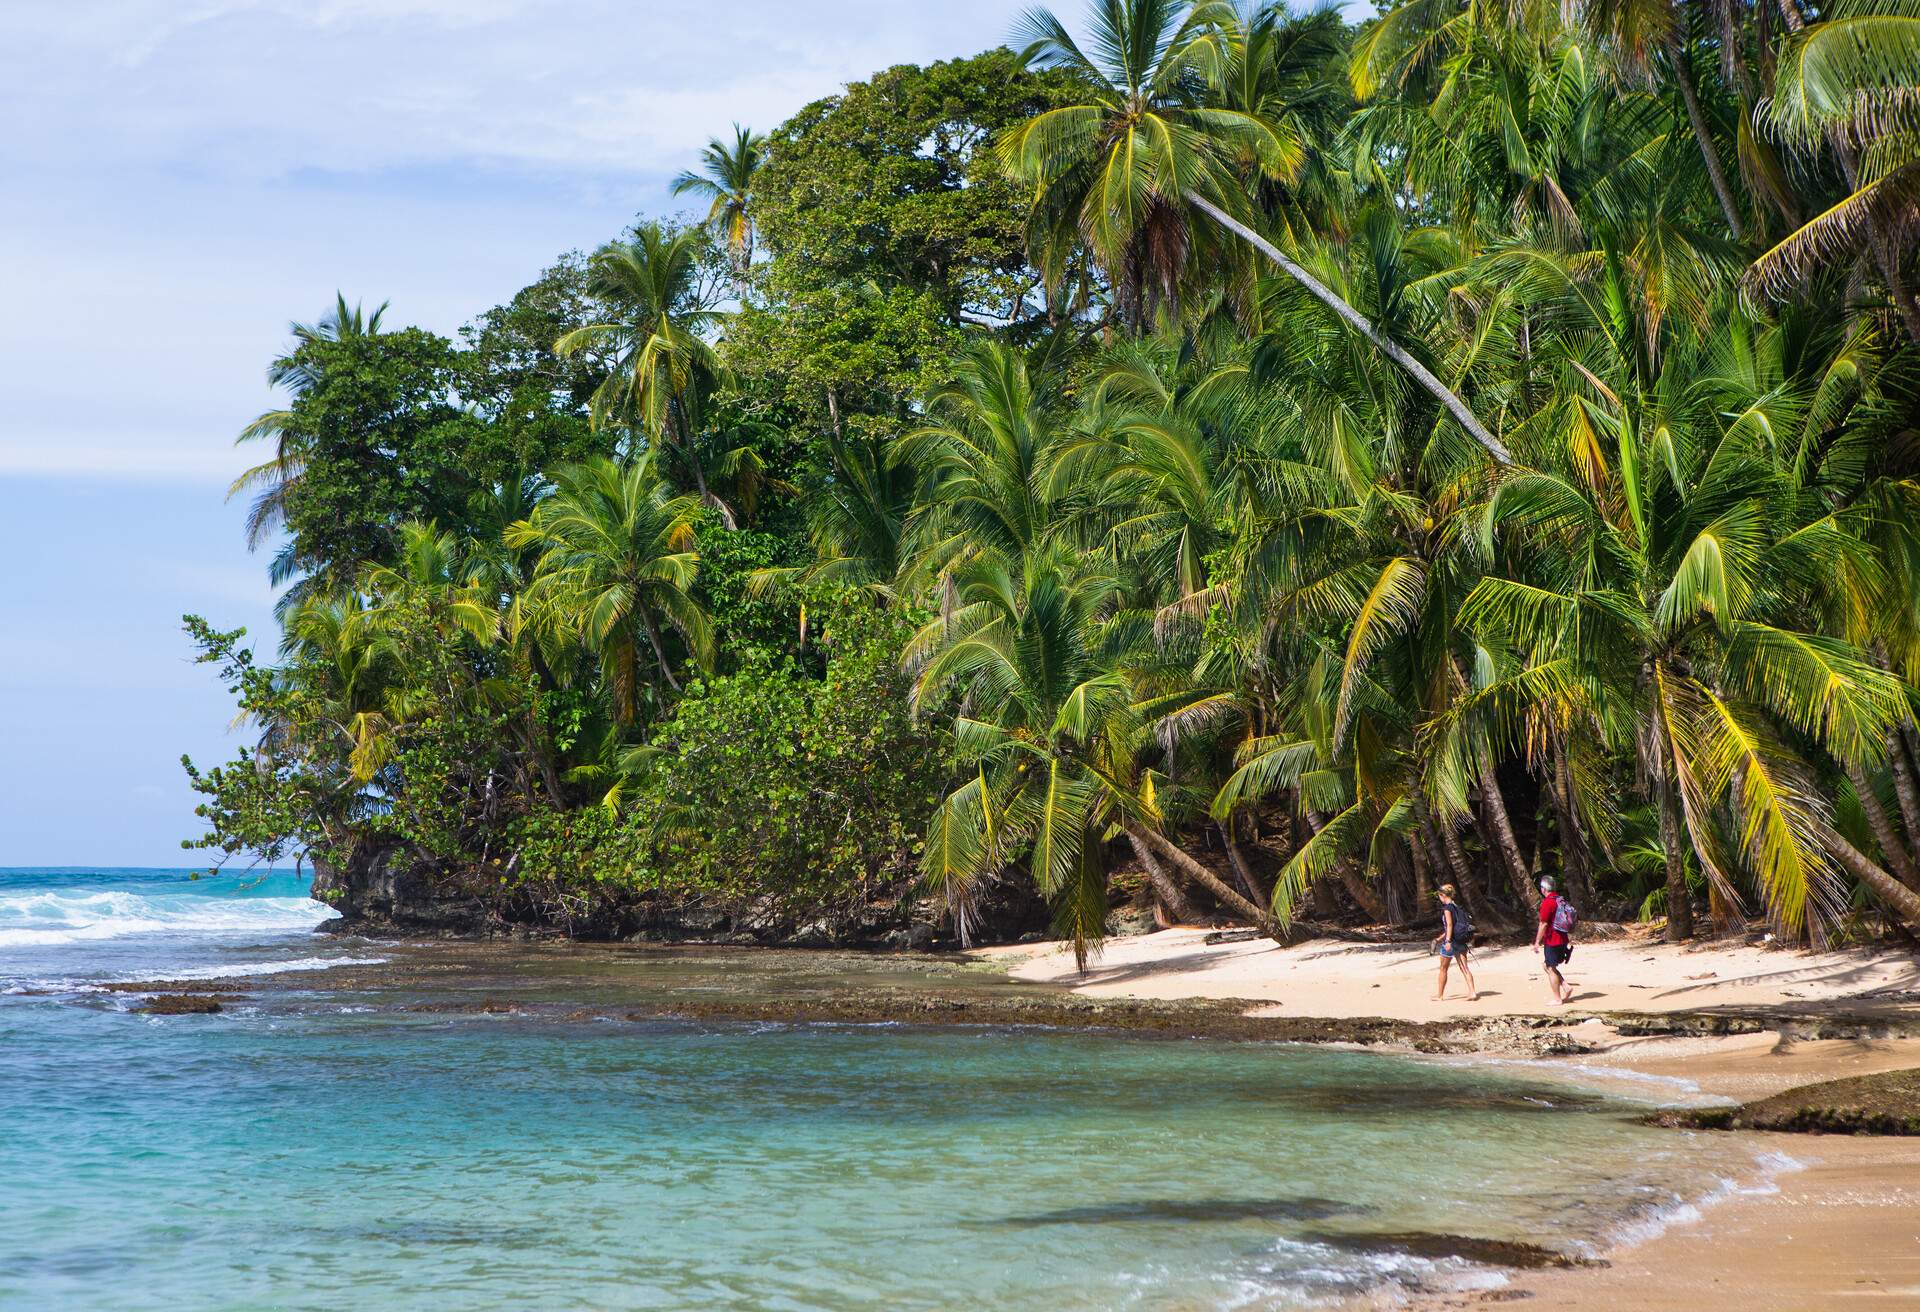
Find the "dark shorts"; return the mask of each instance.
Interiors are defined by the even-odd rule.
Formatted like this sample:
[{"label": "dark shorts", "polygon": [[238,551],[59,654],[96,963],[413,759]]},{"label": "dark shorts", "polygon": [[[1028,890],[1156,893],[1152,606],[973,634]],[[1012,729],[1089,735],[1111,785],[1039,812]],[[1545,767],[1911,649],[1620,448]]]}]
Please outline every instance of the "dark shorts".
[{"label": "dark shorts", "polygon": [[1572,954],[1573,947],[1570,943],[1563,945],[1544,945],[1544,958],[1545,966],[1550,969],[1557,969],[1567,962]]}]

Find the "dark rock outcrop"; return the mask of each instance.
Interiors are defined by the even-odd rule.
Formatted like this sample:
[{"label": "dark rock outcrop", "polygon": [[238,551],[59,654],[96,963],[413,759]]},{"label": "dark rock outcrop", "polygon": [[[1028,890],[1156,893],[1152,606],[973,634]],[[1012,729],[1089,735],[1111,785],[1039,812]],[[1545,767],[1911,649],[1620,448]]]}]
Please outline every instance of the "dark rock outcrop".
[{"label": "dark rock outcrop", "polygon": [[344,866],[337,867],[316,857],[313,862],[315,874],[312,896],[339,911],[341,918],[323,923],[324,932],[341,933],[473,937],[499,932],[497,922],[484,901],[429,864],[413,859],[399,847],[367,847],[358,848]]},{"label": "dark rock outcrop", "polygon": [[133,1008],[137,1012],[161,1015],[204,1014],[220,1013],[223,1009],[223,1001],[217,997],[192,994],[160,994]]},{"label": "dark rock outcrop", "polygon": [[1920,1136],[1920,1068],[1833,1080],[1794,1088],[1773,1096],[1732,1108],[1716,1108],[1662,1113],[1656,1123],[1690,1128],[1872,1135]]},{"label": "dark rock outcrop", "polygon": [[[907,898],[876,901],[849,908],[797,910],[768,897],[749,902],[721,903],[597,887],[589,897],[543,901],[492,876],[471,876],[419,858],[398,847],[362,847],[340,866],[315,857],[313,895],[341,913],[320,926],[323,933],[442,938],[562,937],[580,940],[779,946],[927,949],[942,939],[931,910]],[[1031,918],[996,906],[990,934],[976,935],[976,941],[1002,941],[1011,929],[1026,928]]]}]

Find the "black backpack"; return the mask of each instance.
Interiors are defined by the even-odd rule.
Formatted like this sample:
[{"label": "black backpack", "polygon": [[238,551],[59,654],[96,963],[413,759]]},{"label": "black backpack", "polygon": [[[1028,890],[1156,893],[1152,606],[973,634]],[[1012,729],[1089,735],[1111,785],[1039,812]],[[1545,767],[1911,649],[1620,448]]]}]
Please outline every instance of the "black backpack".
[{"label": "black backpack", "polygon": [[1451,910],[1453,914],[1453,933],[1451,941],[1458,943],[1470,942],[1476,932],[1464,905],[1456,901],[1449,907],[1443,907],[1442,913],[1444,922],[1445,911]]}]

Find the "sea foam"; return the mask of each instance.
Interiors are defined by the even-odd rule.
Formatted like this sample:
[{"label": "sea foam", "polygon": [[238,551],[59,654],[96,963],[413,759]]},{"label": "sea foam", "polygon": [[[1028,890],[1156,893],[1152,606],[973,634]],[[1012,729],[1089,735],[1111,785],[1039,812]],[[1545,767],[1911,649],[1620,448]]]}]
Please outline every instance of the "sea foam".
[{"label": "sea foam", "polygon": [[338,915],[333,909],[309,897],[213,897],[186,895],[147,896],[122,890],[93,892],[57,889],[0,895],[0,948],[50,945],[152,934],[229,935],[307,929]]}]

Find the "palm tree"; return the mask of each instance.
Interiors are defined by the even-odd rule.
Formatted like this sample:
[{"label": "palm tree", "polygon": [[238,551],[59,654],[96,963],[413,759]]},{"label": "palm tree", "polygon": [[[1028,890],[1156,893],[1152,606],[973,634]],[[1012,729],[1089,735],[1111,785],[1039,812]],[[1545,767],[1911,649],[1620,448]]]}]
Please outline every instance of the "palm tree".
[{"label": "palm tree", "polygon": [[674,446],[692,474],[702,500],[711,500],[694,438],[704,398],[720,371],[719,360],[705,335],[722,317],[699,299],[700,234],[690,230],[671,231],[651,221],[636,227],[632,240],[603,247],[591,260],[590,291],[618,317],[572,330],[554,344],[562,357],[589,350],[606,355],[609,373],[590,399],[594,426],[623,423],[643,431],[653,441]]},{"label": "palm tree", "polygon": [[[1744,865],[1772,916],[1790,931],[1838,911],[1838,866],[1853,874],[1905,919],[1920,912],[1920,899],[1862,856],[1839,835],[1821,777],[1822,757],[1848,769],[1876,768],[1904,700],[1900,685],[1854,643],[1823,628],[1823,615],[1874,612],[1882,577],[1845,501],[1856,484],[1854,455],[1832,444],[1828,425],[1853,389],[1830,392],[1816,424],[1800,424],[1823,380],[1732,368],[1764,347],[1782,359],[1784,333],[1755,344],[1736,320],[1705,346],[1688,337],[1671,344],[1654,367],[1636,332],[1605,307],[1623,303],[1616,276],[1569,297],[1563,399],[1551,407],[1567,451],[1588,453],[1560,468],[1516,471],[1501,483],[1485,511],[1490,531],[1504,546],[1509,570],[1483,578],[1460,610],[1460,623],[1500,647],[1531,653],[1540,673],[1515,704],[1576,698],[1594,710],[1594,725],[1634,753],[1654,792],[1667,864],[1666,906],[1672,938],[1692,934],[1686,863],[1696,859],[1723,915],[1741,904],[1735,876]],[[1863,361],[1857,353],[1837,363],[1844,377],[1858,378]]]},{"label": "palm tree", "polygon": [[964,934],[977,882],[1025,852],[1034,883],[1053,909],[1056,931],[1072,942],[1081,969],[1104,938],[1108,899],[1105,842],[1111,830],[1164,857],[1208,887],[1225,905],[1264,927],[1270,918],[1160,834],[1157,794],[1168,786],[1165,774],[1142,766],[1142,754],[1151,743],[1150,717],[1137,706],[1124,664],[1144,633],[1139,617],[1115,610],[1117,580],[1062,543],[1036,548],[1017,563],[1017,574],[999,555],[979,557],[955,570],[955,608],[922,629],[908,649],[910,660],[922,663],[912,700],[917,712],[956,697],[955,741],[968,779],[948,794],[930,823],[922,870],[930,886],[947,899]]},{"label": "palm tree", "polygon": [[725,241],[736,284],[743,282],[752,259],[754,235],[752,204],[754,177],[764,158],[766,137],[735,124],[733,142],[713,137],[702,151],[703,167],[701,172],[685,171],[678,175],[671,186],[673,195],[695,194],[711,201],[706,223]]},{"label": "palm tree", "polygon": [[1700,99],[1690,54],[1689,9],[1677,0],[1584,0],[1577,9],[1586,25],[1612,54],[1624,78],[1646,82],[1654,79],[1656,57],[1665,61],[1667,77],[1677,89],[1708,180],[1735,243],[1745,242],[1745,226]]},{"label": "palm tree", "polygon": [[1072,417],[1051,374],[1034,374],[1021,350],[989,338],[973,345],[955,363],[955,382],[928,400],[926,409],[933,422],[904,436],[890,450],[889,461],[917,470],[920,481],[918,504],[906,529],[910,550],[907,568],[933,578],[958,560],[989,553],[1011,563],[1057,527],[1058,501],[1051,490],[1050,463]]},{"label": "palm tree", "polygon": [[[235,445],[270,439],[275,445],[273,457],[242,472],[226,491],[228,500],[244,492],[254,492],[244,528],[248,550],[257,550],[284,523],[288,504],[304,471],[307,457],[290,408],[266,411],[241,430]],[[268,385],[285,389],[296,402],[319,384],[321,367],[311,348],[318,344],[379,335],[386,302],[367,315],[357,303],[351,307],[338,292],[335,306],[314,323],[295,322],[289,326],[294,342],[267,367]],[[276,584],[292,571],[282,571],[276,562]]]},{"label": "palm tree", "polygon": [[509,546],[540,549],[536,574],[525,595],[526,622],[579,637],[600,662],[619,722],[630,725],[638,717],[648,652],[659,676],[677,693],[680,689],[663,634],[668,627],[680,635],[694,661],[703,668],[712,662],[712,642],[707,616],[691,593],[699,564],[693,543],[700,503],[678,494],[657,475],[652,459],[643,456],[623,463],[600,458],[554,472],[555,492],[505,534]]},{"label": "palm tree", "polygon": [[1090,9],[1090,56],[1051,11],[1034,10],[1014,37],[1030,65],[1067,70],[1085,84],[1086,101],[1045,111],[1007,133],[997,148],[1012,174],[1033,186],[1036,206],[1049,205],[1077,230],[1111,283],[1121,318],[1139,331],[1159,308],[1177,312],[1180,283],[1187,273],[1196,237],[1188,215],[1188,199],[1197,196],[1238,210],[1246,207],[1235,167],[1244,159],[1266,176],[1288,178],[1299,169],[1304,149],[1291,130],[1260,112],[1207,104],[1203,96],[1207,72],[1224,70],[1229,58],[1223,26],[1238,22],[1231,6],[1213,2],[1191,5],[1181,0],[1104,0]]},{"label": "palm tree", "polygon": [[1791,0],[1783,0],[1794,30],[1781,55],[1769,114],[1776,131],[1810,154],[1830,145],[1841,165],[1850,193],[1792,233],[1754,262],[1747,286],[1779,296],[1798,285],[1811,268],[1865,244],[1876,261],[1911,340],[1920,344],[1920,306],[1905,262],[1920,240],[1920,121],[1913,112],[1914,87],[1920,84],[1920,15],[1892,3],[1848,5],[1818,23],[1804,27]]}]

